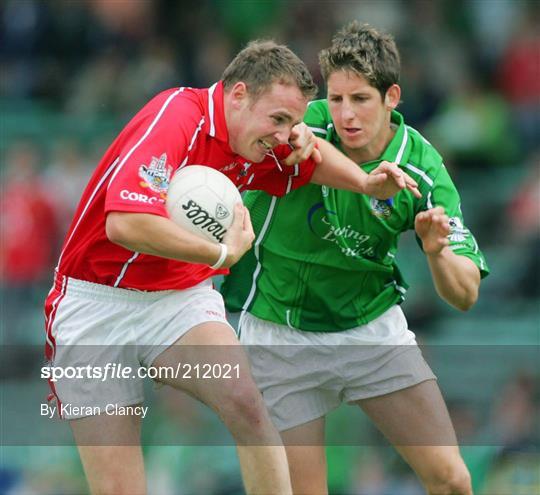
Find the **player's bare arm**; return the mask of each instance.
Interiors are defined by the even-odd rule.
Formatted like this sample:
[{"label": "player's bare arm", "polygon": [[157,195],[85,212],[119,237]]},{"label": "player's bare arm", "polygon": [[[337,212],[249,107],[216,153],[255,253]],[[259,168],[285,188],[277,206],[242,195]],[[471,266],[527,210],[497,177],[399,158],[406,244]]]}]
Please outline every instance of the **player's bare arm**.
[{"label": "player's bare arm", "polygon": [[331,144],[324,140],[317,138],[318,147],[322,158],[315,168],[311,181],[313,183],[370,195],[379,199],[387,199],[395,195],[398,191],[407,188],[417,197],[421,197],[416,182],[396,165],[388,162],[383,162],[373,171],[368,175],[354,162]]},{"label": "player's bare arm", "polygon": [[[110,241],[120,245],[132,251],[194,263],[213,265],[219,258],[221,254],[221,249],[219,245],[206,240],[178,226],[167,218],[151,214],[118,212],[112,212],[107,216],[106,225],[106,233]],[[226,268],[235,264],[251,246],[254,236],[249,216],[246,209],[243,205],[239,204],[235,208],[235,218],[224,239],[228,249],[227,257],[222,266]]]},{"label": "player's bare arm", "polygon": [[420,213],[415,217],[415,230],[422,243],[429,265],[436,290],[440,297],[455,308],[465,311],[471,308],[475,303],[478,297],[478,291],[480,283],[480,273],[473,261],[464,256],[457,255],[448,248],[448,236],[450,232],[449,219],[442,207],[436,207]]}]

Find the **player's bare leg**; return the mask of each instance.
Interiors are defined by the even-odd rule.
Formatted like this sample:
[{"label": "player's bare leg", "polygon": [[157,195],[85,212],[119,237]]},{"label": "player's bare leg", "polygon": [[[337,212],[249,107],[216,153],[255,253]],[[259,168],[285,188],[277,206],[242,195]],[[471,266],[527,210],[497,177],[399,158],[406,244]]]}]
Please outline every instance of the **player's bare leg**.
[{"label": "player's bare leg", "polygon": [[142,495],[146,493],[146,484],[142,452],[140,445],[140,432],[141,420],[140,416],[128,416],[98,415],[70,421],[91,493],[95,495]]},{"label": "player's bare leg", "polygon": [[293,491],[294,495],[327,495],[327,467],[324,436],[325,418],[322,417],[280,433],[286,448]]},{"label": "player's bare leg", "polygon": [[441,393],[435,380],[429,380],[419,384],[396,392],[373,398],[357,401],[361,407],[414,470],[430,495],[471,495],[472,491],[469,473],[460,454],[453,426]]},{"label": "player's bare leg", "polygon": [[153,367],[176,367],[177,363],[203,364],[208,362],[239,365],[239,376],[228,379],[202,379],[162,378],[162,382],[184,391],[200,400],[216,411],[233,436],[238,446],[238,453],[245,487],[247,494],[274,494],[285,495],[292,494],[285,450],[282,444],[279,434],[272,423],[261,396],[252,377],[247,358],[232,329],[223,323],[215,322],[206,322],[193,328],[172,346],[158,356],[154,361]]}]

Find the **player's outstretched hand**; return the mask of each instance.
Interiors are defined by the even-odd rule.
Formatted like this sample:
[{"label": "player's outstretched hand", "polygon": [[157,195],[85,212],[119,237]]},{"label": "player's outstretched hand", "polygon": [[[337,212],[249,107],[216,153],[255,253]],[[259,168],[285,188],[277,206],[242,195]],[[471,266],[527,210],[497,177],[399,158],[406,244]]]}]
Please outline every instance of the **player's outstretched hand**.
[{"label": "player's outstretched hand", "polygon": [[283,162],[286,166],[291,166],[303,161],[311,157],[316,163],[320,163],[322,159],[321,154],[316,145],[316,137],[306,124],[302,122],[294,126],[291,131],[289,142],[293,150]]},{"label": "player's outstretched hand", "polygon": [[249,210],[241,203],[237,203],[235,206],[233,222],[225,234],[223,242],[227,245],[228,253],[227,257],[222,267],[228,268],[237,263],[244,253],[249,250],[255,237],[250,217]]},{"label": "player's outstretched hand", "polygon": [[365,193],[371,196],[382,200],[390,198],[403,189],[407,189],[411,191],[415,197],[420,198],[421,194],[418,188],[418,183],[405,172],[398,167],[397,164],[386,161],[382,161],[377,168],[376,168],[367,176]]},{"label": "player's outstretched hand", "polygon": [[444,208],[440,207],[436,207],[417,214],[415,218],[415,230],[417,234],[422,241],[424,253],[428,255],[440,253],[444,247],[449,244],[448,236],[450,232],[450,228],[449,219],[445,212]]}]

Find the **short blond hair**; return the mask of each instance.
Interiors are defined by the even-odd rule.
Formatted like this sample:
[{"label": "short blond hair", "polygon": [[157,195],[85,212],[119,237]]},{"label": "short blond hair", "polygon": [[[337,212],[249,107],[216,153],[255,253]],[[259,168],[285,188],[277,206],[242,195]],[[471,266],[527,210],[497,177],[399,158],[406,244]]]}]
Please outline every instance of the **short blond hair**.
[{"label": "short blond hair", "polygon": [[257,96],[269,89],[272,84],[276,82],[289,85],[296,85],[307,100],[314,98],[318,90],[309,71],[304,63],[285,45],[279,45],[271,40],[256,40],[251,42],[242,50],[236,56],[224,71],[222,78],[225,90],[229,89],[237,82],[241,81],[246,84],[249,94]]}]

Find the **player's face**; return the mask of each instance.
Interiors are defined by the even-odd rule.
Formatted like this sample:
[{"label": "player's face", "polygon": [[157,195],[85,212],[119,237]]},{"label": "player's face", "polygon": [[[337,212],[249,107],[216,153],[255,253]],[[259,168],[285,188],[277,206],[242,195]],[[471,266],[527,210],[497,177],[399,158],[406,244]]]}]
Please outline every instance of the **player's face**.
[{"label": "player's face", "polygon": [[[343,70],[334,72],[328,77],[327,84],[328,91],[327,98],[335,129],[341,140],[344,150],[354,157],[354,152],[369,149],[376,150],[374,158],[378,157],[385,148],[391,134],[390,123],[390,113],[399,101],[399,88],[396,84],[387,93],[385,102],[377,89],[370,85],[364,77],[351,71]],[[397,90],[397,102],[395,95]]]},{"label": "player's face", "polygon": [[262,161],[269,150],[280,144],[288,143],[292,127],[302,121],[308,102],[297,86],[274,83],[269,90],[256,97],[252,97],[247,94],[243,101],[238,105],[234,120],[229,127],[229,137],[231,148],[237,153],[248,160],[256,163]]}]

